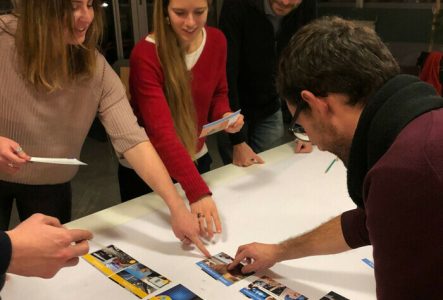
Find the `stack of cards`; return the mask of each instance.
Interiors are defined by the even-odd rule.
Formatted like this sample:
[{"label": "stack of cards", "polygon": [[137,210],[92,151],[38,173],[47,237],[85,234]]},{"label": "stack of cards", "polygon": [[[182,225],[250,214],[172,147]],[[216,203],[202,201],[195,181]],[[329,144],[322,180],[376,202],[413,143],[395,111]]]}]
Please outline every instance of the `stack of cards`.
[{"label": "stack of cards", "polygon": [[201,133],[199,137],[200,138],[210,135],[225,129],[231,125],[235,123],[239,116],[240,112],[240,110],[237,111],[225,117],[210,123],[204,125],[202,129]]},{"label": "stack of cards", "polygon": [[304,300],[309,299],[300,293],[295,291],[291,289],[271,278],[267,276],[263,276],[253,282],[246,288],[241,289],[240,292],[247,296],[248,298],[256,300]]}]

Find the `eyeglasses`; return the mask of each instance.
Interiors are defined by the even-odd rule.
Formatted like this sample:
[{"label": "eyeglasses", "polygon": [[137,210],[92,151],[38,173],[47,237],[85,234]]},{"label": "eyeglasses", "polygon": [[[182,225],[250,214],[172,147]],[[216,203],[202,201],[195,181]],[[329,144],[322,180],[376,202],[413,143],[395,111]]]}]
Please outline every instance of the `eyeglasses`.
[{"label": "eyeglasses", "polygon": [[310,140],[303,127],[296,122],[302,110],[306,108],[306,102],[302,100],[296,109],[292,119],[289,127],[289,131],[298,139],[302,141],[309,142],[310,142]]}]

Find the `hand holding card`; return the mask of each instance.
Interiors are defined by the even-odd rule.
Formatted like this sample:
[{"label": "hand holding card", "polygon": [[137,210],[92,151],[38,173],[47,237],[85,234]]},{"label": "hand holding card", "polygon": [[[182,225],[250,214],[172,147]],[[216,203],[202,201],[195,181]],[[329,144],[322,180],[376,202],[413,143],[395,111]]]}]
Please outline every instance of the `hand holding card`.
[{"label": "hand holding card", "polygon": [[215,133],[225,129],[236,122],[240,115],[240,110],[237,111],[225,117],[215,121],[207,124],[203,126],[201,133],[199,137],[201,138]]}]

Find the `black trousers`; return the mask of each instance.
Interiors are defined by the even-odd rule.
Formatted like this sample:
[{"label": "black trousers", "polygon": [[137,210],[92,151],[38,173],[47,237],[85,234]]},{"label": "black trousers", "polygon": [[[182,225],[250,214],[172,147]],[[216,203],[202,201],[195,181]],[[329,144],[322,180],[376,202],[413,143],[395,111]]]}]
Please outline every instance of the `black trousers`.
[{"label": "black trousers", "polygon": [[32,185],[13,183],[0,181],[0,230],[8,230],[13,202],[15,200],[19,216],[21,221],[26,219],[35,213],[41,213],[58,218],[62,224],[71,221],[72,194],[70,182],[52,185]]},{"label": "black trousers", "polygon": [[[137,174],[133,169],[125,167],[119,164],[118,172],[118,176],[120,191],[121,201],[125,202],[134,198],[144,195],[153,191]],[[212,159],[208,152],[205,155],[198,159],[195,163],[200,175],[210,170],[210,166],[212,162]],[[177,182],[173,179],[174,183]]]}]

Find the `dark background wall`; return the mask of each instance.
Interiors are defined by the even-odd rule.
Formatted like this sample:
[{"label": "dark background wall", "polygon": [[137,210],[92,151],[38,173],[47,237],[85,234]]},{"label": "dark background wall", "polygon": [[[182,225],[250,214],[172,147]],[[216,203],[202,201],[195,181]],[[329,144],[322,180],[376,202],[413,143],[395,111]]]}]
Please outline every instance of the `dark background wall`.
[{"label": "dark background wall", "polygon": [[[355,8],[355,5],[350,4],[326,3],[320,3],[318,11],[319,16],[330,15],[336,15],[348,19],[372,21],[375,23],[375,29],[384,42],[388,45],[392,52],[399,62],[404,72],[415,74],[418,70],[415,66],[417,57],[421,54],[419,52],[428,50],[429,43],[431,35],[432,15],[432,3],[371,3],[365,4],[363,8]],[[443,41],[443,26],[440,24],[435,34],[435,50],[441,50]]]}]

